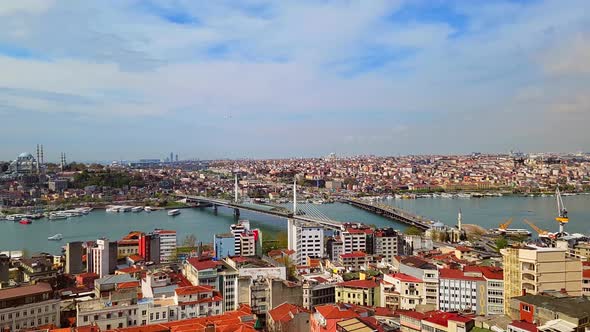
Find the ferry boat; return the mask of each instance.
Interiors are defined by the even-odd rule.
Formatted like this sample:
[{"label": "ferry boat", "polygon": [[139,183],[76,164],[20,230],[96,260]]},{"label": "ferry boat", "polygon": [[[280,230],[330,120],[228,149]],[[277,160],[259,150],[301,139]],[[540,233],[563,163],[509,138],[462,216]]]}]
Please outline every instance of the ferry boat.
[{"label": "ferry boat", "polygon": [[144,207],[138,206],[140,207],[133,207],[131,210],[131,212],[136,213],[140,212],[144,210]]},{"label": "ferry boat", "polygon": [[491,232],[495,234],[499,234],[509,236],[531,236],[531,232],[526,229],[512,229],[508,228],[508,229],[495,228],[490,230]]},{"label": "ferry boat", "polygon": [[21,219],[19,222],[19,224],[23,224],[25,225],[32,224],[32,221],[28,219]]},{"label": "ferry boat", "polygon": [[58,220],[67,219],[68,217],[69,216],[61,212],[54,212],[56,213],[51,213],[48,218],[50,219],[48,220]]},{"label": "ferry boat", "polygon": [[175,216],[180,214],[180,210],[178,209],[175,209],[171,210],[167,212],[168,216]]},{"label": "ferry boat", "polygon": [[47,238],[49,239],[47,240],[54,241],[61,241],[63,237],[62,234],[56,234]]}]

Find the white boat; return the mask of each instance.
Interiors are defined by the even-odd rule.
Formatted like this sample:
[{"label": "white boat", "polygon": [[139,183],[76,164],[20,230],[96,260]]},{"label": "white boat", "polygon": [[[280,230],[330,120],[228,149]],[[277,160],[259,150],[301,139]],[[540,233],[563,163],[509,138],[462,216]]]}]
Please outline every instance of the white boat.
[{"label": "white boat", "polygon": [[132,211],[132,207],[130,206],[121,206],[118,211],[121,212],[128,212]]},{"label": "white boat", "polygon": [[63,237],[62,234],[56,234],[47,238],[49,239],[47,240],[54,241],[61,241]]},{"label": "white boat", "polygon": [[133,207],[131,210],[131,212],[136,213],[140,212],[144,210],[144,207],[138,206],[140,207]]},{"label": "white boat", "polygon": [[166,213],[170,216],[175,216],[180,214],[180,210],[178,209],[174,209],[169,211]]},{"label": "white boat", "polygon": [[65,214],[60,212],[55,212],[57,213],[51,213],[48,218],[50,219],[48,220],[56,220],[67,219],[68,217],[69,216]]},{"label": "white boat", "polygon": [[152,207],[148,206],[147,205],[144,209],[144,211],[149,213],[150,212],[152,211]]},{"label": "white boat", "polygon": [[106,210],[106,212],[116,213],[119,212],[119,208],[121,207],[117,206],[109,206]]}]

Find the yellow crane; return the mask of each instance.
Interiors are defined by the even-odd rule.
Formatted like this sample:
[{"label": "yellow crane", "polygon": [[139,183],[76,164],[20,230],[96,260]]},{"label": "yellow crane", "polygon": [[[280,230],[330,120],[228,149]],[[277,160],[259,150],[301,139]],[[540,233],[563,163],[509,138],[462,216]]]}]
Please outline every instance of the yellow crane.
[{"label": "yellow crane", "polygon": [[498,229],[501,230],[505,231],[511,224],[513,222],[513,218],[512,217],[504,221],[504,223],[499,224],[499,225]]},{"label": "yellow crane", "polygon": [[524,222],[536,231],[539,235],[539,237],[549,237],[550,235],[551,234],[547,231],[540,228],[531,221],[525,218],[524,221]]},{"label": "yellow crane", "polygon": [[568,213],[566,208],[563,202],[561,194],[559,190],[559,186],[557,186],[556,191],[557,209],[558,215],[555,219],[559,224],[559,234],[562,235],[564,234],[564,225],[569,222],[569,218],[567,215]]}]

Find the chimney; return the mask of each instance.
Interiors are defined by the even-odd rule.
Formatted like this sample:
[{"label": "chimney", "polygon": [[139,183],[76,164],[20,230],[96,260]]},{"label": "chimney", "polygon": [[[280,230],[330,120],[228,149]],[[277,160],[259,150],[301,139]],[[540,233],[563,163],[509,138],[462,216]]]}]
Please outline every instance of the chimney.
[{"label": "chimney", "polygon": [[522,296],[528,295],[527,294],[527,293],[526,289],[523,288],[522,291]]},{"label": "chimney", "polygon": [[205,328],[205,332],[214,332],[216,331],[215,324],[213,323],[208,323]]}]

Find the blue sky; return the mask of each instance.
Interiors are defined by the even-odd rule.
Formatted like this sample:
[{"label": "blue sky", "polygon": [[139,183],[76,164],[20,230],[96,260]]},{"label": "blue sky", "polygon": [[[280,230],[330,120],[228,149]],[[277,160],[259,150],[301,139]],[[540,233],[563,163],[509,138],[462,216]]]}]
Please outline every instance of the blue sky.
[{"label": "blue sky", "polygon": [[213,158],[322,156],[334,151],[340,155],[373,154],[380,155],[487,152],[505,152],[509,150],[574,152],[590,150],[590,36],[590,2],[583,0],[559,1],[541,0],[326,0],[106,1],[7,0],[0,7],[0,159],[11,159],[22,151],[33,151],[37,143],[43,143],[49,160],[57,160],[64,150],[71,160],[164,158],[171,150],[186,158]]}]

